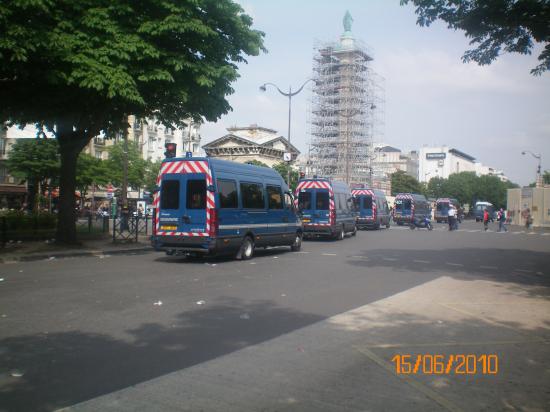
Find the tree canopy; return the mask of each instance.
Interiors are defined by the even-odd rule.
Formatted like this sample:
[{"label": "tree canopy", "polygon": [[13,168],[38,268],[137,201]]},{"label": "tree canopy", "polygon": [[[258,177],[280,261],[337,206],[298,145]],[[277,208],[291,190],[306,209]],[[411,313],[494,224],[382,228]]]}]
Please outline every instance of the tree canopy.
[{"label": "tree canopy", "polygon": [[288,174],[290,170],[290,182],[286,182],[293,194],[296,189],[299,178],[299,172],[293,168],[288,162],[281,162],[276,164],[272,168],[274,169],[282,176],[285,181],[287,181],[289,175]]},{"label": "tree canopy", "polygon": [[488,0],[484,1],[474,0],[401,0],[401,4],[413,3],[416,8],[417,24],[421,26],[428,26],[439,19],[447,23],[449,28],[463,30],[469,39],[471,45],[477,45],[476,48],[466,51],[462,58],[464,62],[474,61],[481,65],[487,65],[493,62],[503,52],[510,53],[531,54],[535,42],[542,44],[544,48],[538,57],[540,64],[531,70],[531,74],[540,75],[550,69],[550,2],[546,0]]},{"label": "tree canopy", "polygon": [[225,97],[233,92],[231,85],[238,77],[238,63],[246,62],[245,55],[258,55],[263,48],[263,33],[252,29],[252,20],[239,5],[230,0],[61,0],[22,0],[2,3],[0,10],[0,122],[7,121],[11,124],[37,124],[54,133],[58,141],[61,160],[60,195],[57,241],[72,243],[76,241],[74,198],[76,162],[79,154],[91,138],[102,133],[111,136],[128,128],[128,115],[144,118],[154,117],[169,127],[183,126],[185,118],[215,120],[232,109]]},{"label": "tree canopy", "polygon": [[89,187],[93,185],[99,185],[103,186],[110,182],[110,170],[108,167],[107,162],[85,153],[81,153],[78,158],[76,172],[76,187],[82,193],[82,200],[86,194]]},{"label": "tree canopy", "polygon": [[34,139],[18,139],[11,149],[6,165],[10,173],[14,176],[28,182],[29,190],[29,206],[36,211],[37,204],[35,200],[39,184],[44,185],[48,179],[56,179],[59,175],[60,166],[57,141],[53,139],[40,138]]},{"label": "tree canopy", "polygon": [[476,201],[488,201],[497,207],[506,207],[506,203],[507,189],[517,187],[514,183],[501,181],[497,176],[486,175],[482,176],[476,176],[475,172],[460,172],[462,173],[451,174],[448,179],[437,177],[432,178],[429,182],[427,188],[427,195],[435,198],[442,197],[447,197],[456,198],[460,204],[468,204],[473,206]]},{"label": "tree canopy", "polygon": [[[147,163],[142,157],[138,145],[133,142],[128,142],[128,151],[127,155],[128,163],[128,185],[134,189],[141,188],[145,183],[147,168]],[[124,143],[120,141],[108,148],[109,157],[106,161],[108,170],[109,170],[108,175],[111,182],[117,186],[122,185],[123,179],[124,147]]]},{"label": "tree canopy", "polygon": [[394,197],[398,193],[422,193],[423,189],[421,185],[417,179],[407,174],[403,170],[398,170],[391,175],[391,192]]}]

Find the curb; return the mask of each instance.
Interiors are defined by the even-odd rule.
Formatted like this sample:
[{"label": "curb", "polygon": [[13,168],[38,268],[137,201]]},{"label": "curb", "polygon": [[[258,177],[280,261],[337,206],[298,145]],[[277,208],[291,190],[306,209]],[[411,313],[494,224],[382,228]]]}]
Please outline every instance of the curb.
[{"label": "curb", "polygon": [[0,263],[29,262],[34,261],[45,260],[51,258],[85,257],[103,255],[121,255],[136,252],[153,252],[154,250],[152,246],[141,247],[122,249],[89,250],[83,251],[67,252],[51,253],[35,254],[23,256],[6,258],[0,258]]}]

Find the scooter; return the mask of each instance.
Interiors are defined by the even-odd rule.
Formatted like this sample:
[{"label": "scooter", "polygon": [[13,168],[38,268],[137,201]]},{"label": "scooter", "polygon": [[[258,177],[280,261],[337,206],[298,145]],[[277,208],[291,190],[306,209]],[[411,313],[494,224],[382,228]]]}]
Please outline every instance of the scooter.
[{"label": "scooter", "polygon": [[433,230],[433,225],[432,227],[431,221],[428,217],[424,217],[424,218],[420,220],[418,219],[413,219],[410,224],[410,229],[413,230],[416,228],[426,228],[430,231]]}]

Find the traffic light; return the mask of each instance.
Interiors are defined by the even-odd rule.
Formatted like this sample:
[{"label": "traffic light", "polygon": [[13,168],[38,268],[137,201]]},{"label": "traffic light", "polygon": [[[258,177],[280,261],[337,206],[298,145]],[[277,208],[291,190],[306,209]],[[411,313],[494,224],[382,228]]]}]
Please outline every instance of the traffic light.
[{"label": "traffic light", "polygon": [[166,151],[164,153],[165,157],[168,158],[172,158],[176,156],[176,150],[177,144],[175,143],[165,143],[165,147]]},{"label": "traffic light", "polygon": [[306,178],[305,177],[305,173],[304,172],[300,172],[299,177],[300,175],[300,179]]}]

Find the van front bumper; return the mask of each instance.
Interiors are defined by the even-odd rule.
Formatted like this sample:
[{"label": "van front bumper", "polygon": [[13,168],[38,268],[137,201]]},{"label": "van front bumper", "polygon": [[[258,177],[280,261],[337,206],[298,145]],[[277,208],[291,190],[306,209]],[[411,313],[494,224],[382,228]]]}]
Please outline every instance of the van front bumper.
[{"label": "van front bumper", "polygon": [[376,227],[376,222],[374,219],[364,218],[357,218],[356,222],[356,226],[359,228],[372,228]]}]

